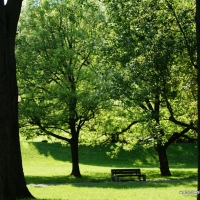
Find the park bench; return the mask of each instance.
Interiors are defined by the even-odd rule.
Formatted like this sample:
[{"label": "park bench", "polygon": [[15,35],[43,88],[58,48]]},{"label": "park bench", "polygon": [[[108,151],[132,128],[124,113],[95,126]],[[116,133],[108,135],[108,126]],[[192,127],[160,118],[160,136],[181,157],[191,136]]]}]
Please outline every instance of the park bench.
[{"label": "park bench", "polygon": [[118,182],[120,177],[136,176],[137,176],[139,181],[144,180],[142,181],[146,181],[146,176],[147,175],[141,174],[141,170],[139,169],[111,169],[111,177],[112,181],[116,181]]}]

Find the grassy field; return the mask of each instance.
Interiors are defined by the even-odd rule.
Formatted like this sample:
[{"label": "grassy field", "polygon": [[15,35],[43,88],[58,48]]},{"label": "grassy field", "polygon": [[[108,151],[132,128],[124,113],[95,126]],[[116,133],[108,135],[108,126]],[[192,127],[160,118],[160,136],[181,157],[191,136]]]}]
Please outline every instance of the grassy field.
[{"label": "grassy field", "polygon": [[[170,168],[172,173],[172,177],[161,177],[160,175],[157,155],[154,149],[145,149],[138,145],[130,152],[121,151],[117,158],[113,159],[109,158],[106,154],[110,147],[90,147],[80,146],[80,168],[83,178],[73,178],[69,175],[71,171],[71,157],[69,147],[65,147],[58,143],[50,143],[34,142],[30,143],[22,142],[22,151],[24,171],[29,189],[37,199],[51,199],[76,200],[74,199],[89,200],[91,199],[96,200],[122,200],[120,199],[127,200],[141,200],[145,199],[160,200],[164,199],[168,200],[196,199],[196,194],[180,194],[181,191],[190,191],[195,192],[197,187],[197,148],[195,144],[175,144],[169,148],[168,153]],[[147,182],[130,182],[112,183],[110,179],[110,168],[121,168],[123,167],[141,168],[142,172],[147,175]]]}]

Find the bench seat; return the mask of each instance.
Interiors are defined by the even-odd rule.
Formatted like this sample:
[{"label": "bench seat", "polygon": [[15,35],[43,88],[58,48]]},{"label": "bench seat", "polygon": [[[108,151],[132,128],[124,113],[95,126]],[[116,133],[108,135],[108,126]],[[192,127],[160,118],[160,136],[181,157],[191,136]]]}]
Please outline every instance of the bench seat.
[{"label": "bench seat", "polygon": [[141,175],[141,170],[139,169],[111,169],[111,177],[112,181],[116,181],[118,182],[120,177],[125,177],[134,176],[138,177],[139,182],[140,181],[143,180],[141,181],[146,181],[146,175],[142,174]]}]

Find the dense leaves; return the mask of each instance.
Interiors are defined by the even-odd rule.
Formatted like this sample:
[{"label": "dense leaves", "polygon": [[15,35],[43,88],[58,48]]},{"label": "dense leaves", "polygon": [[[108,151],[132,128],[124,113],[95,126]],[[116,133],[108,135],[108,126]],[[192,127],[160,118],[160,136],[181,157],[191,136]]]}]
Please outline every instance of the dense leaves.
[{"label": "dense leaves", "polygon": [[[109,36],[105,38],[105,42],[106,62],[109,69],[111,65],[113,66],[110,74],[110,78],[114,84],[110,86],[111,94],[111,98],[122,101],[127,106],[132,108],[133,116],[132,121],[138,120],[136,131],[138,133],[138,123],[143,127],[140,129],[146,129],[145,134],[136,134],[132,129],[135,139],[143,138],[152,141],[158,152],[160,159],[161,175],[170,175],[169,170],[162,166],[162,162],[167,166],[166,148],[190,130],[197,131],[196,104],[197,99],[196,94],[196,61],[195,47],[196,49],[195,36],[194,5],[193,2],[159,1],[104,1],[107,6],[108,18]],[[139,118],[135,112],[138,112]]]},{"label": "dense leaves", "polygon": [[[18,46],[17,51],[19,67],[18,73],[20,82],[20,93],[22,98],[21,107],[21,113],[25,118],[23,121],[24,125],[28,124],[38,129],[37,134],[45,134],[69,142],[71,145],[78,142],[79,133],[84,124],[95,116],[104,105],[104,101],[103,96],[97,75],[98,63],[95,62],[96,50],[100,44],[101,38],[99,37],[102,20],[104,19],[99,9],[94,3],[67,1],[56,2],[45,1],[41,1],[39,6],[30,5],[24,12],[19,28]],[[22,53],[23,59],[20,58]]]},{"label": "dense leaves", "polygon": [[44,1],[38,2],[33,2],[25,6],[23,16],[20,23],[17,45],[19,83],[22,100],[20,107],[22,130],[27,134],[28,130],[35,129],[27,137],[36,133],[55,137],[72,143],[73,135],[79,136],[80,130],[84,130],[80,137],[82,143],[95,144],[113,142],[119,147],[130,150],[134,143],[139,141],[149,145],[154,145],[159,154],[161,175],[170,175],[166,152],[167,147],[172,143],[182,139],[196,140],[197,123],[196,108],[197,103],[196,74],[196,51],[194,1],[158,0],[129,0],[109,1],[105,0],[100,2],[86,1]]}]

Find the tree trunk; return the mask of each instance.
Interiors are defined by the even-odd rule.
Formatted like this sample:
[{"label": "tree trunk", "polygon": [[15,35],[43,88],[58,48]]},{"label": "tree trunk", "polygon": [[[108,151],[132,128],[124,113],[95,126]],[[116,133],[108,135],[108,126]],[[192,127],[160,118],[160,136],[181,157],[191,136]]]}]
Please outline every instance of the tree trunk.
[{"label": "tree trunk", "polygon": [[18,93],[16,77],[16,65],[14,52],[15,46],[15,41],[16,29],[21,7],[21,1],[17,0],[15,1],[10,1],[11,3],[6,6],[3,5],[3,1],[0,2],[0,200],[13,200],[19,198],[31,198],[32,196],[27,189],[22,167],[21,153],[20,149],[19,138],[18,115]]},{"label": "tree trunk", "polygon": [[81,177],[81,175],[79,167],[79,161],[78,146],[78,135],[79,135],[76,131],[72,134],[72,138],[70,143],[71,147],[72,163],[72,171],[70,175],[77,177]]},{"label": "tree trunk", "polygon": [[168,163],[167,152],[166,153],[167,148],[164,146],[160,144],[158,144],[156,148],[156,149],[158,153],[159,160],[160,166],[160,171],[162,176],[171,176],[171,172],[170,172]]}]

